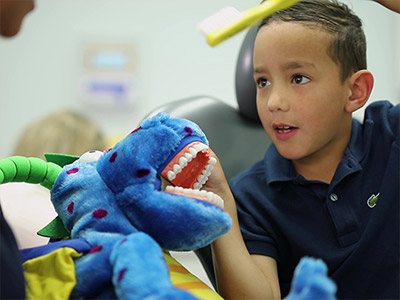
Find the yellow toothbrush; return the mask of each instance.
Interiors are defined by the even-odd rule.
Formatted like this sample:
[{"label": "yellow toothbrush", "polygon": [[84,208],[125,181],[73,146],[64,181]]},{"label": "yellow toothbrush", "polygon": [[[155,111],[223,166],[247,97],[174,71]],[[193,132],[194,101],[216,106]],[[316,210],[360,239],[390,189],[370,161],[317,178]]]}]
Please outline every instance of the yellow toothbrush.
[{"label": "yellow toothbrush", "polygon": [[257,6],[241,12],[235,8],[231,7],[227,7],[215,14],[204,20],[198,24],[198,29],[206,36],[207,42],[210,46],[214,46],[218,44],[232,36],[253,25],[266,17],[279,10],[287,8],[302,0],[266,0]]}]

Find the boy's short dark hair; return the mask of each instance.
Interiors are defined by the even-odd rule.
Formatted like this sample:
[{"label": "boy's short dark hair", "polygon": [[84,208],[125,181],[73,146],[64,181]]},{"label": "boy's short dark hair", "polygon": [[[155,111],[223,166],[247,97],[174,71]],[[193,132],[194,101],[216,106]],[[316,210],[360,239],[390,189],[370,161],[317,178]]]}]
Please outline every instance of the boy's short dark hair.
[{"label": "boy's short dark hair", "polygon": [[286,9],[277,12],[266,18],[260,23],[259,28],[274,21],[291,22],[298,22],[306,26],[316,27],[326,31],[333,36],[332,44],[328,48],[328,54],[339,67],[341,70],[341,79],[344,80],[354,72],[367,68],[366,55],[366,39],[363,31],[361,19],[347,6],[343,3],[333,0],[303,0],[295,5]]}]

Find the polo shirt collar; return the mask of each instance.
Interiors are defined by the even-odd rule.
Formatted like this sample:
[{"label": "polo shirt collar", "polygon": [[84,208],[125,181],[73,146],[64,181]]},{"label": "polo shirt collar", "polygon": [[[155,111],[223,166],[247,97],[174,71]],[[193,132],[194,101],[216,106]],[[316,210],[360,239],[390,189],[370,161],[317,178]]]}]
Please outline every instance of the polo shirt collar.
[{"label": "polo shirt collar", "polygon": [[[371,120],[365,120],[364,126],[357,120],[353,119],[352,124],[352,130],[350,140],[341,163],[345,160],[353,165],[353,171],[357,171],[361,168],[360,163],[364,156],[367,154],[365,149],[370,148],[365,146],[371,142],[371,135],[373,123]],[[271,144],[264,158],[264,164],[266,172],[266,180],[268,185],[274,182],[297,181],[305,181],[304,177],[296,174],[295,170],[291,161],[281,156],[274,144]]]},{"label": "polo shirt collar", "polygon": [[294,180],[297,176],[291,161],[281,156],[274,144],[271,144],[265,156],[264,161],[265,171],[267,184],[269,185],[274,182],[279,182],[290,181]]}]

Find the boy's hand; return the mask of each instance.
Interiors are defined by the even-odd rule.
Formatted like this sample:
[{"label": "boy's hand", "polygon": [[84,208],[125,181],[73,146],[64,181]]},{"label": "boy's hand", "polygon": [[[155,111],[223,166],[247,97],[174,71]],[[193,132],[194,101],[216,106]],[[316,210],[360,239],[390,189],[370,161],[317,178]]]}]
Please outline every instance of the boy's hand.
[{"label": "boy's hand", "polygon": [[216,158],[217,162],[210,176],[209,177],[207,182],[203,185],[202,190],[210,191],[218,195],[223,199],[225,203],[225,208],[227,204],[230,206],[233,204],[228,202],[234,202],[233,197],[231,193],[229,185],[226,178],[219,160],[215,153],[210,149],[210,156]]}]

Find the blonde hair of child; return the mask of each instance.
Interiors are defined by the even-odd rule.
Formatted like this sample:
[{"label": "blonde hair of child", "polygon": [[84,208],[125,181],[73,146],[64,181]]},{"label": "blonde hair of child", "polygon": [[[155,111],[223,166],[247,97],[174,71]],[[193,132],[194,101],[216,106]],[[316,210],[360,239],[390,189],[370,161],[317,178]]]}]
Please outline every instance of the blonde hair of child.
[{"label": "blonde hair of child", "polygon": [[76,112],[69,110],[64,110],[55,112],[40,119],[27,126],[20,136],[13,151],[13,155],[20,155],[28,157],[36,157],[44,159],[44,153],[57,153],[75,155],[79,156],[88,151],[93,150],[105,150],[107,146],[106,141],[98,126],[82,115]]}]

